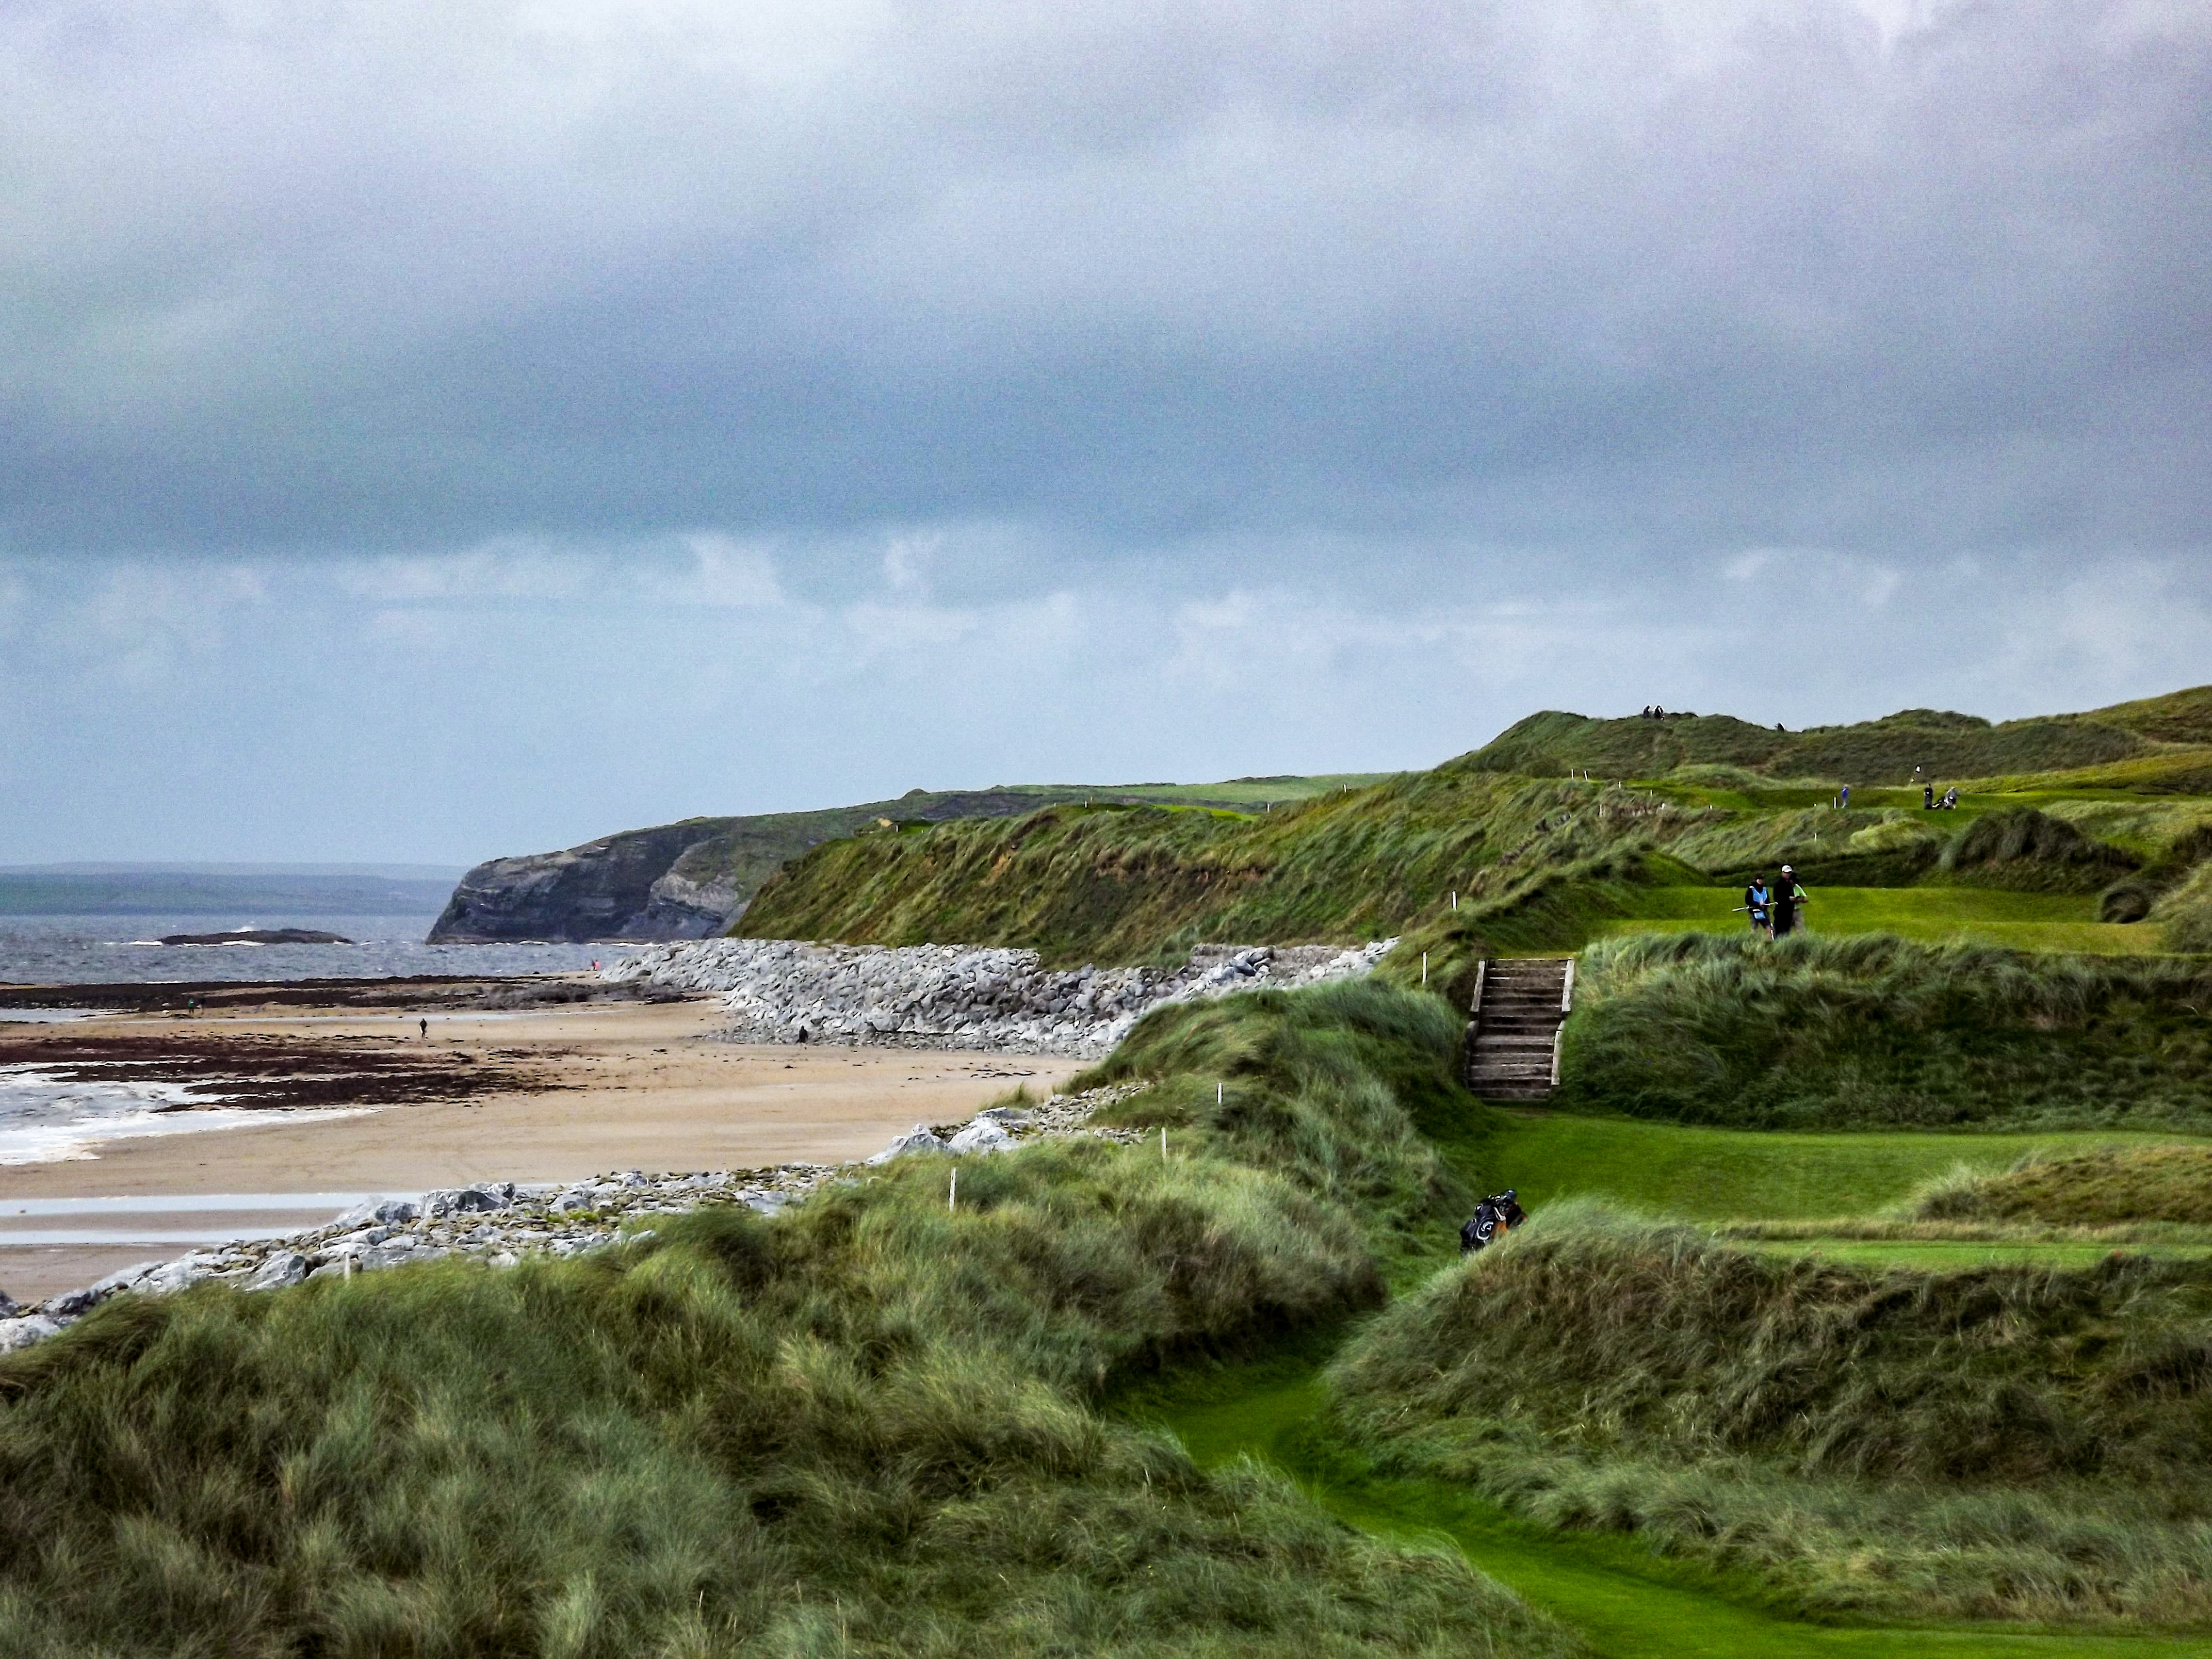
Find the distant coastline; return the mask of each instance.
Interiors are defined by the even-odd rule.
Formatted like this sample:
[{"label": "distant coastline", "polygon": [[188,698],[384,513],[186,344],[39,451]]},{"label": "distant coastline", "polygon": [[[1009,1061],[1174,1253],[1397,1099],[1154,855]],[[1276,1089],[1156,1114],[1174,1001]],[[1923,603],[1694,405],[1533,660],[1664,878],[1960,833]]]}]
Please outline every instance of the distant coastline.
[{"label": "distant coastline", "polygon": [[303,916],[436,916],[462,872],[433,866],[222,865],[149,864],[141,866],[66,865],[0,866],[0,916],[160,916],[264,920]]}]

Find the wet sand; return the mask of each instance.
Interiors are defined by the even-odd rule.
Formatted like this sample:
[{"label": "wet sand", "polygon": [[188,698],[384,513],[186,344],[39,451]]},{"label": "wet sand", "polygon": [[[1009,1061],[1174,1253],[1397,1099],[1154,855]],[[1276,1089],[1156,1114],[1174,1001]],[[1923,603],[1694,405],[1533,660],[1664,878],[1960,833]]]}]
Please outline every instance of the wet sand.
[{"label": "wet sand", "polygon": [[225,1035],[324,1045],[356,1057],[392,1049],[498,1070],[504,1086],[453,1097],[389,1105],[356,1117],[246,1127],[115,1141],[88,1158],[0,1167],[0,1285],[21,1300],[87,1282],[126,1263],[177,1255],[181,1246],[6,1246],[5,1200],[14,1198],[321,1192],[411,1192],[480,1180],[567,1181],[619,1169],[686,1171],[751,1168],[793,1161],[837,1162],[868,1155],[917,1122],[954,1122],[1021,1085],[1044,1095],[1081,1067],[1065,1058],[957,1052],[723,1044],[707,1040],[722,1017],[716,1000],[660,1005],[595,1005],[497,1018],[433,1012],[426,1043],[411,1013],[399,1017],[304,1010],[236,1018],[104,1018],[65,1026],[11,1028],[19,1042],[51,1031],[57,1042],[100,1035],[190,1037],[196,1044]]}]

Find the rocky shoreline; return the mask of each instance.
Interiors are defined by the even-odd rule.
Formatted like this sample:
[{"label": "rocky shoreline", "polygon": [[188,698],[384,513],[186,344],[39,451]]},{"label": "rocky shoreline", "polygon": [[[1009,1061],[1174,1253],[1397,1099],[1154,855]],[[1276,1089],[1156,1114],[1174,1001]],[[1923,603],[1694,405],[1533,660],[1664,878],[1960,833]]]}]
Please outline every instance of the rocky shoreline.
[{"label": "rocky shoreline", "polygon": [[859,1180],[859,1170],[912,1155],[981,1156],[1037,1139],[1085,1135],[1130,1145],[1142,1138],[1138,1131],[1090,1126],[1092,1113],[1141,1090],[1144,1085],[1121,1085],[1051,1097],[1034,1107],[992,1107],[961,1125],[919,1126],[861,1164],[831,1165],[800,1162],[750,1170],[648,1175],[633,1170],[560,1186],[489,1183],[365,1202],[326,1225],[280,1238],[236,1242],[125,1269],[94,1284],[21,1308],[0,1291],[0,1354],[27,1346],[57,1334],[113,1295],[170,1294],[212,1279],[252,1291],[456,1255],[477,1258],[495,1268],[512,1267],[529,1255],[562,1257],[605,1248],[651,1218],[718,1205],[742,1205],[769,1217],[827,1183]]},{"label": "rocky shoreline", "polygon": [[602,971],[601,979],[676,992],[721,992],[731,1020],[719,1035],[729,1041],[1021,1051],[1096,1059],[1110,1052],[1143,1014],[1160,1005],[1268,986],[1297,987],[1364,976],[1396,941],[1391,939],[1351,948],[1332,945],[1200,945],[1181,966],[1046,969],[1036,951],[996,947],[823,945],[799,941],[720,939],[653,946]]}]

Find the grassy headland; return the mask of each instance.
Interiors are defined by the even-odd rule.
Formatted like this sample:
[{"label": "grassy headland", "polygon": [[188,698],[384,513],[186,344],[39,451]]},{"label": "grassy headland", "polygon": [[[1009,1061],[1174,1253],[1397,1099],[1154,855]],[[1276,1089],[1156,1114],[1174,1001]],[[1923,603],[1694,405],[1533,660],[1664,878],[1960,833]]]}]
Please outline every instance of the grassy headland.
[{"label": "grassy headland", "polygon": [[1438,769],[1254,815],[1196,808],[1059,806],[1016,820],[970,821],[830,843],[798,860],[764,887],[738,927],[745,937],[806,937],[901,945],[942,941],[1031,945],[1052,961],[1124,962],[1176,959],[1202,939],[1362,941],[1397,929],[1405,917],[1447,905],[1453,887],[1472,888],[1482,870],[1547,838],[1568,793],[1562,786]]},{"label": "grassy headland", "polygon": [[[1721,895],[1787,861],[1815,891],[1899,892],[1893,920],[1921,936],[1996,925],[2103,931],[2018,937],[2021,944],[2140,952],[2190,947],[2200,906],[2189,883],[2212,846],[2212,799],[2176,793],[2172,776],[2139,790],[2080,765],[2147,764],[2186,752],[2212,764],[2212,688],[2122,709],[1991,726],[1967,717],[1911,713],[1856,726],[1789,735],[1717,717],[1662,721],[1539,714],[1482,749],[1443,764],[1258,811],[1069,802],[1019,818],[964,821],[854,837],[816,848],[766,882],[735,930],[749,937],[805,937],[898,945],[946,941],[1033,946],[1053,963],[1168,961],[1200,941],[1357,943],[1395,933],[1406,940],[1392,973],[1428,952],[1431,987],[1455,1000],[1470,988],[1474,962],[1497,953],[1575,950],[1601,933],[1677,917],[1686,890]],[[1918,790],[1862,783],[1848,811],[1834,804],[1842,780],[1903,777],[1924,763],[1929,776],[1960,781],[1960,768],[2039,767],[2045,770],[1973,783],[1958,811],[1923,812]],[[1813,911],[1824,930],[1887,925],[1872,899]],[[2014,914],[2021,895],[2061,901],[2031,917]]]}]

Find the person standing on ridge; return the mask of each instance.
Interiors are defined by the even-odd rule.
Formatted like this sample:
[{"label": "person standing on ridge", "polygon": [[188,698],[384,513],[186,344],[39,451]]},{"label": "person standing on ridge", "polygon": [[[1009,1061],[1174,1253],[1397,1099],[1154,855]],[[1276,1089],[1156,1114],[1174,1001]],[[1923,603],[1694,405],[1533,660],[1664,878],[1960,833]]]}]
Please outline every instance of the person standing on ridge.
[{"label": "person standing on ridge", "polygon": [[1841,786],[1835,802],[1838,810],[1849,811],[1850,787],[1847,782]]},{"label": "person standing on ridge", "polygon": [[1800,909],[1808,901],[1808,896],[1796,879],[1791,866],[1784,864],[1774,891],[1772,910],[1773,920],[1772,936],[1778,939],[1800,930]]}]

